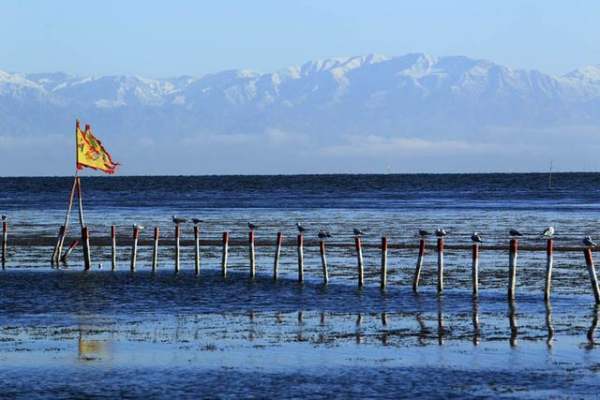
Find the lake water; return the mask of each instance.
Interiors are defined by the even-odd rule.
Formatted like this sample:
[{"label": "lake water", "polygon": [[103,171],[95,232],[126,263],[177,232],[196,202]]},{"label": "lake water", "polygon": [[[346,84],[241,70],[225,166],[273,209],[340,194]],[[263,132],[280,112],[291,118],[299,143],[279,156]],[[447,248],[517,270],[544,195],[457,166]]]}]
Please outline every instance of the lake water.
[{"label": "lake water", "polygon": [[[363,242],[376,245],[384,234],[391,243],[417,243],[416,229],[443,227],[449,232],[447,244],[469,244],[471,232],[478,230],[486,243],[506,245],[508,228],[514,227],[528,234],[523,244],[545,245],[536,235],[549,224],[556,228],[556,245],[579,245],[584,235],[599,238],[600,174],[553,174],[551,189],[546,174],[488,174],[484,175],[365,175],[226,177],[115,177],[82,179],[86,221],[91,230],[93,271],[82,273],[80,249],[72,255],[68,268],[50,269],[50,246],[9,246],[9,261],[0,278],[0,386],[3,397],[18,398],[145,397],[231,398],[250,397],[318,398],[511,397],[596,397],[600,386],[600,354],[596,329],[598,317],[582,252],[556,253],[551,304],[543,302],[545,253],[524,251],[519,255],[517,299],[512,305],[506,299],[508,253],[504,251],[482,251],[480,265],[481,296],[473,301],[470,284],[470,252],[455,250],[446,252],[446,290],[441,297],[435,293],[436,261],[432,240],[428,245],[420,292],[414,295],[410,286],[416,260],[415,249],[392,249],[389,253],[388,290],[379,290],[380,253],[376,247],[365,249],[365,288],[357,289],[355,250],[337,245],[353,243],[352,228],[368,229]],[[173,248],[161,247],[158,273],[150,273],[151,247],[141,246],[137,273],[129,273],[129,239],[119,239],[118,271],[110,272],[110,248],[94,246],[94,238],[107,237],[111,224],[116,224],[121,238],[130,238],[132,223],[144,224],[143,238],[151,238],[153,226],[160,226],[164,238],[173,238],[171,215],[203,218],[202,238],[218,240],[228,230],[233,240],[246,240],[248,220],[258,224],[257,240],[273,240],[278,230],[293,242],[296,221],[304,223],[312,240],[321,227],[333,233],[328,249],[330,284],[323,286],[318,248],[305,248],[305,283],[296,283],[296,249],[292,246],[284,248],[279,282],[272,281],[273,247],[257,248],[257,279],[249,280],[246,246],[231,247],[228,279],[220,278],[220,246],[203,246],[200,277],[193,275],[193,248],[183,248],[181,274],[173,274]],[[63,219],[72,178],[0,178],[0,208],[10,219],[10,239],[54,236]],[[183,237],[191,238],[191,225],[183,226]],[[79,229],[72,225],[73,238]]]}]

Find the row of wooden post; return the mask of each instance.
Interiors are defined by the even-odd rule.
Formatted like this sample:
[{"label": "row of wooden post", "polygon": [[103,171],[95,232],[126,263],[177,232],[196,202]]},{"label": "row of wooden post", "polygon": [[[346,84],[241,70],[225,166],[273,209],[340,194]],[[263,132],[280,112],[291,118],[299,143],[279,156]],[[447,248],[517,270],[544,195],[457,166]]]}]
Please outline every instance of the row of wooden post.
[{"label": "row of wooden post", "polygon": [[[508,299],[514,301],[516,294],[518,239],[511,239],[509,245]],[[553,253],[553,239],[547,239],[546,252],[547,256],[544,291],[544,298],[547,302],[550,298],[552,283]],[[592,248],[584,248],[584,254],[594,296],[596,303],[600,303],[600,291],[596,272],[592,257]],[[444,238],[437,238],[437,292],[442,293],[444,289]],[[473,295],[477,296],[479,292],[479,244],[475,242],[472,246],[472,287]],[[355,236],[355,247],[357,258],[358,287],[364,287],[364,265],[361,236]],[[420,239],[416,268],[413,279],[413,291],[417,292],[425,254],[425,239]],[[380,284],[381,288],[385,288],[387,284],[387,254],[388,246],[386,237],[381,238],[381,277]],[[297,237],[298,281],[303,283],[304,277],[304,236],[300,233]],[[249,251],[250,273],[251,279],[256,277],[256,256],[255,235],[254,231],[249,231]],[[283,243],[283,234],[278,231],[276,242],[273,273],[273,278],[278,279],[281,250]],[[138,226],[134,225],[130,267],[131,271],[135,271],[140,230]],[[89,271],[91,264],[89,246],[89,236],[88,229],[85,225],[82,229],[82,239],[84,243],[84,269]],[[223,232],[223,241],[221,268],[223,277],[227,276],[229,233]],[[329,281],[325,240],[320,240],[319,246],[322,266],[323,281],[326,285]],[[200,274],[200,231],[199,226],[195,224],[194,229],[195,253],[195,273]],[[3,221],[2,227],[1,260],[4,269],[7,257],[8,225],[7,221]],[[175,271],[180,272],[180,227],[178,223],[175,228]],[[152,270],[156,271],[158,264],[158,250],[160,230],[157,226],[154,230],[154,243],[152,257]],[[113,224],[111,228],[111,264],[112,270],[116,270],[116,228]],[[77,245],[79,241],[73,241],[61,259],[64,263],[69,255]],[[59,232],[64,234],[64,225]],[[56,255],[56,250],[53,259]]]},{"label": "row of wooden post", "polygon": [[[508,299],[514,301],[516,294],[516,281],[518,246],[518,239],[511,239],[509,245]],[[551,292],[553,259],[553,239],[548,239],[546,249],[547,257],[544,294],[544,300],[549,301]],[[437,238],[437,292],[442,293],[444,289],[444,238]],[[584,253],[596,303],[600,303],[600,291],[590,248],[585,248]],[[472,243],[472,287],[473,295],[477,296],[479,292],[479,243]],[[355,236],[355,247],[357,258],[358,287],[364,287],[364,265],[361,236]],[[420,239],[419,250],[413,282],[413,290],[417,293],[425,252],[425,239]],[[300,233],[297,238],[298,282],[304,282],[304,236]],[[387,284],[387,237],[381,237],[381,277],[380,284],[381,288],[385,288]],[[254,231],[249,231],[249,248],[250,278],[256,278],[256,258],[255,235]],[[274,258],[273,279],[278,279],[280,258],[283,241],[283,234],[278,231]],[[329,278],[326,253],[325,240],[320,240],[319,246],[323,273],[323,282],[328,284]],[[228,232],[223,232],[222,276],[226,278],[227,270],[229,236]],[[199,228],[196,224],[194,228],[195,250],[195,273],[199,274],[200,266]],[[175,270],[179,272],[179,261],[180,247],[179,243],[180,231],[178,224],[175,231]],[[135,271],[135,263],[139,231],[134,226],[134,237],[131,269]],[[156,271],[158,244],[158,228],[155,228],[152,269]],[[114,226],[113,229],[113,270],[115,255]]]}]

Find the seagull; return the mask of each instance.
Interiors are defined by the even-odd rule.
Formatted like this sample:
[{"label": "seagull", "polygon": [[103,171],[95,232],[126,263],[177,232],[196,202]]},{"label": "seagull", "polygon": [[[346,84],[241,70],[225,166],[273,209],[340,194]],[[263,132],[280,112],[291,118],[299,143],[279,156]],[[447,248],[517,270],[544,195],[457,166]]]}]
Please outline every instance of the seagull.
[{"label": "seagull", "polygon": [[483,242],[478,232],[474,232],[471,237],[471,240],[476,243],[481,243]]},{"label": "seagull", "polygon": [[6,215],[2,215],[1,218],[2,221],[6,221],[7,217]]},{"label": "seagull", "polygon": [[247,224],[250,230],[253,231],[258,228],[258,226],[250,222],[247,223],[249,224]]},{"label": "seagull", "polygon": [[143,230],[144,228],[144,226],[136,224],[133,224],[133,228],[136,229],[136,228],[140,230]]},{"label": "seagull", "polygon": [[203,223],[206,221],[196,218],[192,218],[192,220],[191,220],[194,225],[197,225],[201,223]]},{"label": "seagull", "polygon": [[176,217],[174,214],[172,217],[172,222],[176,224],[179,224],[187,222],[187,219],[179,217]]},{"label": "seagull", "polygon": [[322,239],[331,238],[332,236],[329,231],[324,230],[320,230],[318,234],[319,239]]},{"label": "seagull", "polygon": [[553,236],[555,231],[554,228],[555,227],[550,226],[543,231],[540,236],[545,237],[551,237]]},{"label": "seagull", "polygon": [[597,245],[592,239],[590,236],[586,236],[583,240],[583,244],[586,246],[591,247],[596,247]]},{"label": "seagull", "polygon": [[517,230],[515,229],[510,229],[509,231],[509,235],[514,237],[517,236],[523,236],[523,234]]},{"label": "seagull", "polygon": [[423,229],[419,229],[418,234],[421,237],[426,237],[431,235],[431,232],[428,231]]},{"label": "seagull", "polygon": [[435,235],[438,237],[443,237],[447,235],[447,233],[444,229],[438,228],[437,230],[436,228]]},{"label": "seagull", "polygon": [[98,265],[98,269],[102,270],[101,269],[103,268],[102,263],[99,263]]},{"label": "seagull", "polygon": [[299,223],[296,223],[296,226],[298,230],[300,233],[304,233],[306,229]]},{"label": "seagull", "polygon": [[362,230],[355,228],[353,230],[354,235],[357,236],[363,236],[365,234]]}]

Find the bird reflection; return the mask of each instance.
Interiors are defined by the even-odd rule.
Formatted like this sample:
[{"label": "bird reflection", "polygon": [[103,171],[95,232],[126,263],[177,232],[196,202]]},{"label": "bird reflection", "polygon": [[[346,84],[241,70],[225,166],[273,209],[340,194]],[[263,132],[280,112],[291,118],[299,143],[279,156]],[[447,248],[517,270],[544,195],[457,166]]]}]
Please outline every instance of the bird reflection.
[{"label": "bird reflection", "polygon": [[472,313],[473,333],[473,337],[472,341],[475,346],[479,345],[480,343],[480,332],[479,309],[479,305],[476,297],[473,298],[472,307]]},{"label": "bird reflection", "polygon": [[546,300],[545,304],[546,314],[546,323],[548,334],[546,342],[548,347],[552,348],[554,340],[554,330],[552,318],[552,306],[550,302]]},{"label": "bird reflection", "polygon": [[518,329],[516,315],[516,303],[512,299],[509,303],[509,319],[510,331],[511,331],[509,343],[510,343],[511,347],[515,347],[517,345],[517,341]]}]

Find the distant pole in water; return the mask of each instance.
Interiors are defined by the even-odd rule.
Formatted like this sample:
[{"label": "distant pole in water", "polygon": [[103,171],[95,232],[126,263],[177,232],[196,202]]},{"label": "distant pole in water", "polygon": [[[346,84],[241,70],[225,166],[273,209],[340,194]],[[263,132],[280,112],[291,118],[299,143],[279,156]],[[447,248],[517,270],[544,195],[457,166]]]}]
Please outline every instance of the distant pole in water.
[{"label": "distant pole in water", "polygon": [[175,229],[175,272],[178,273],[180,269],[180,224],[176,222]]},{"label": "distant pole in water", "polygon": [[69,246],[63,255],[62,255],[60,260],[66,265],[67,263],[68,258],[72,252],[77,246],[79,243],[79,241],[78,240],[74,240]]},{"label": "distant pole in water", "polygon": [[381,278],[380,285],[381,289],[385,289],[387,284],[387,255],[388,247],[387,236],[386,238],[385,236],[381,238]]},{"label": "distant pole in water", "polygon": [[133,272],[136,270],[137,253],[139,236],[140,230],[138,226],[134,224],[133,228],[132,245],[131,254],[131,258],[130,271]]},{"label": "distant pole in water", "polygon": [[479,279],[478,275],[479,263],[479,243],[473,243],[472,246],[472,292],[474,297],[478,296],[478,283]]},{"label": "distant pole in water", "polygon": [[229,237],[229,233],[227,232],[223,232],[222,239],[222,259],[221,263],[222,277],[225,278],[227,277],[228,251]]},{"label": "distant pole in water", "polygon": [[544,298],[547,303],[550,299],[552,282],[553,254],[553,239],[547,239],[546,256],[547,254],[546,272],[545,281]]},{"label": "distant pole in water", "polygon": [[598,281],[592,256],[592,248],[588,247],[584,249],[584,253],[587,267],[589,275],[596,304],[600,304],[600,290],[598,285]]},{"label": "distant pole in water", "polygon": [[437,284],[437,290],[438,294],[442,293],[444,288],[444,241],[443,237],[438,237],[437,242],[438,268],[437,273],[438,277]]},{"label": "distant pole in water", "polygon": [[256,268],[255,247],[255,234],[254,230],[250,230],[249,235],[249,250],[250,272],[250,276],[253,280],[254,279],[256,275]]},{"label": "distant pole in water", "polygon": [[200,245],[199,240],[200,234],[199,225],[195,224],[194,227],[194,234],[195,256],[195,274],[199,276],[200,270]]},{"label": "distant pole in water", "polygon": [[320,253],[322,266],[323,276],[323,282],[324,284],[328,284],[329,279],[327,262],[326,253],[326,249],[325,240],[321,239],[319,243]]},{"label": "distant pole in water", "polygon": [[5,220],[3,220],[2,225],[2,246],[1,244],[2,250],[2,269],[4,269],[6,264],[7,256],[8,231],[8,222]]},{"label": "distant pole in water", "polygon": [[153,246],[152,263],[152,270],[154,273],[157,269],[158,263],[158,252],[159,244],[160,228],[155,226],[154,231],[154,242]]},{"label": "distant pole in water", "polygon": [[514,301],[516,292],[516,274],[517,266],[518,244],[518,239],[510,239],[509,256],[509,274],[508,293],[508,297],[509,301]]},{"label": "distant pole in water", "polygon": [[83,254],[84,256],[84,270],[88,272],[91,268],[91,258],[90,251],[89,238],[89,234],[88,227],[85,225],[82,229]]},{"label": "distant pole in water", "polygon": [[116,226],[112,224],[111,229],[111,270],[114,271],[116,270],[117,259],[116,238]]},{"label": "distant pole in water", "polygon": [[303,251],[304,235],[301,233],[297,235],[297,244],[298,266],[298,282],[303,282],[304,270],[304,260]]},{"label": "distant pole in water", "polygon": [[361,238],[358,234],[355,237],[355,245],[357,257],[358,279],[358,287],[361,288],[364,286],[364,271],[363,256]]},{"label": "distant pole in water", "polygon": [[425,251],[425,239],[421,238],[419,242],[419,250],[416,267],[414,276],[413,281],[413,291],[416,293],[418,289],[423,262],[424,255]]},{"label": "distant pole in water", "polygon": [[553,162],[551,159],[550,164],[548,180],[548,189],[551,189],[552,187],[552,176]]},{"label": "distant pole in water", "polygon": [[273,274],[273,279],[276,280],[278,279],[278,274],[280,257],[282,244],[283,240],[283,236],[282,232],[278,232],[277,234],[276,241],[276,246],[274,259]]}]

